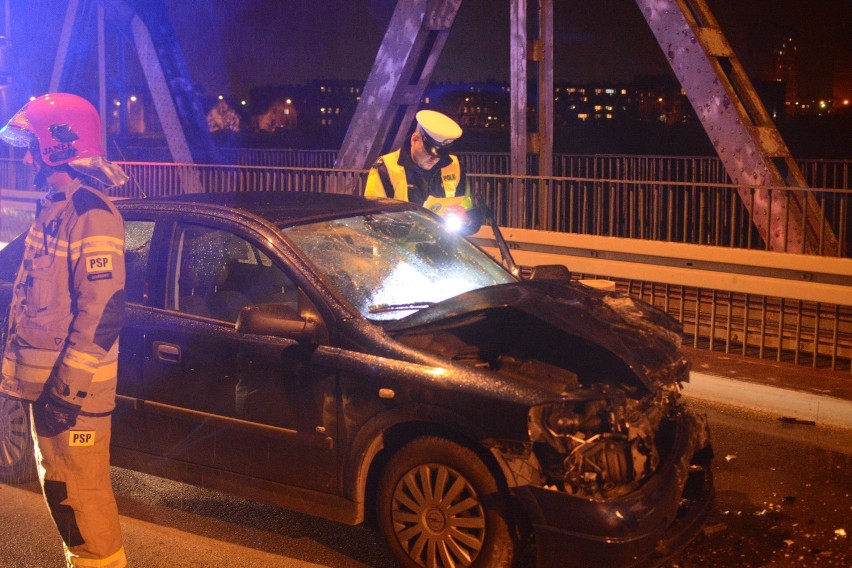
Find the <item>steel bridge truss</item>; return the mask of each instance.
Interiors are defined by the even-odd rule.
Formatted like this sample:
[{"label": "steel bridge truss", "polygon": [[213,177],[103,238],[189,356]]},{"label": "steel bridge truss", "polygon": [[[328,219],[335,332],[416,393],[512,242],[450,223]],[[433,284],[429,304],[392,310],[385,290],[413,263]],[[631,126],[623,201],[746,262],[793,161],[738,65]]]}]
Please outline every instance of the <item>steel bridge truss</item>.
[{"label": "steel bridge truss", "polygon": [[100,111],[103,116],[106,110],[105,91],[105,47],[104,29],[107,22],[134,46],[147,82],[169,149],[176,163],[216,163],[218,152],[206,123],[204,110],[191,80],[189,71],[167,14],[164,0],[69,0],[50,85],[50,91],[75,90],[77,79],[83,75],[80,71],[93,46],[93,38],[97,37]]},{"label": "steel bridge truss", "polygon": [[[835,236],[820,209],[820,204],[810,195],[803,176],[705,1],[701,0],[635,0],[690,101],[733,183],[741,186],[740,195],[769,251],[828,254],[838,249]],[[337,158],[338,169],[366,169],[381,152],[400,146],[410,126],[462,0],[399,0],[348,132]],[[552,0],[537,0],[532,15],[539,20],[539,38],[527,43],[527,0],[510,0],[510,51],[512,107],[511,118],[511,175],[526,175],[527,136],[526,119],[527,59],[538,65],[540,117],[545,119],[531,138],[533,152],[539,154],[538,164],[550,164],[552,146],[540,142],[553,132],[547,129],[547,117],[552,115]],[[528,196],[519,190],[511,193],[518,211],[526,209]],[[779,199],[772,188],[799,189],[792,199]]]}]

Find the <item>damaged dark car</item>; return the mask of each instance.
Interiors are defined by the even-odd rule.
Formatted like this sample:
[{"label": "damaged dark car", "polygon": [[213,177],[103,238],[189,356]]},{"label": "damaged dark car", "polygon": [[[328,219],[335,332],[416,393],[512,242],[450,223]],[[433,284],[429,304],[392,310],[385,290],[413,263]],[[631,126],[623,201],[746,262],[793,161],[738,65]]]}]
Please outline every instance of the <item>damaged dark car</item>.
[{"label": "damaged dark car", "polygon": [[[557,267],[517,268],[507,254],[501,264],[466,239],[447,230],[433,213],[408,203],[329,194],[293,193],[247,194],[236,193],[119,201],[117,205],[125,217],[128,317],[120,339],[119,377],[112,446],[114,464],[203,486],[350,524],[374,523],[403,567],[510,566],[531,545],[539,567],[656,565],[679,551],[700,529],[712,507],[711,447],[705,421],[687,409],[679,395],[690,369],[680,350],[680,326],[665,314],[625,294],[588,288]],[[9,482],[32,474],[31,444],[20,402],[0,400],[0,477]],[[0,251],[0,309],[5,314],[23,242],[19,239]]]}]

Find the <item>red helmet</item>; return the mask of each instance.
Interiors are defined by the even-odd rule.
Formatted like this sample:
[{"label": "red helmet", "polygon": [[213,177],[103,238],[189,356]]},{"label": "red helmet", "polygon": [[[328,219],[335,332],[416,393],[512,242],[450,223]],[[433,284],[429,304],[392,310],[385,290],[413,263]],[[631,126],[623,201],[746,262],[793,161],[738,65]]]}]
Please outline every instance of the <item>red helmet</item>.
[{"label": "red helmet", "polygon": [[101,141],[101,122],[97,111],[93,105],[83,98],[76,95],[65,93],[52,93],[36,98],[27,103],[14,115],[0,132],[0,138],[15,146],[32,146],[33,141],[37,142],[41,159],[49,166],[57,166],[77,159],[105,155]]},{"label": "red helmet", "polygon": [[102,143],[101,120],[94,106],[82,97],[67,93],[51,93],[33,99],[21,108],[0,131],[0,138],[13,146],[29,147],[31,152],[38,155],[47,166],[53,167],[68,164],[77,171],[95,178],[109,186],[120,185],[128,179],[120,167],[107,161]]}]

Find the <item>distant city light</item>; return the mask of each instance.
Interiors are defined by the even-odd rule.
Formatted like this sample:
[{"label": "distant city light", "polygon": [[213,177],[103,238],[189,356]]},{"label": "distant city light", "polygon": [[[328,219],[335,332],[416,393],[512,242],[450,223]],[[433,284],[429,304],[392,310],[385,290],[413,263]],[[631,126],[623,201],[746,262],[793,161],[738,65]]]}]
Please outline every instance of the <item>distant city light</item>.
[{"label": "distant city light", "polygon": [[240,104],[243,106],[246,106],[247,105],[247,101],[245,100],[241,100]]},{"label": "distant city light", "polygon": [[133,94],[130,98],[131,103],[132,102],[136,102],[137,101],[137,97],[134,95]]},{"label": "distant city light", "polygon": [[223,100],[224,98],[224,96],[223,95],[219,95],[218,98],[219,100]]},{"label": "distant city light", "polygon": [[842,103],[844,106],[848,106],[850,104],[850,100],[848,99],[844,99]]},{"label": "distant city light", "polygon": [[287,99],[286,99],[285,103],[289,105],[292,104],[292,100],[289,98]]}]

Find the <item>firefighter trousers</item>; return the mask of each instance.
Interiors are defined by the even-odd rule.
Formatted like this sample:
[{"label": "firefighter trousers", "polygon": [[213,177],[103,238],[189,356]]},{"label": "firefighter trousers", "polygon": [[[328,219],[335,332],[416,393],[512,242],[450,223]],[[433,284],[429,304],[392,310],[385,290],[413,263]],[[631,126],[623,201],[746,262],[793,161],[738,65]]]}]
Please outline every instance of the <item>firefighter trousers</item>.
[{"label": "firefighter trousers", "polygon": [[75,427],[52,437],[39,434],[36,424],[40,422],[41,406],[33,403],[31,413],[39,478],[52,517],[62,537],[68,567],[122,568],[127,565],[122,539],[117,508],[110,478],[109,450],[111,431],[111,416],[78,416]]}]

